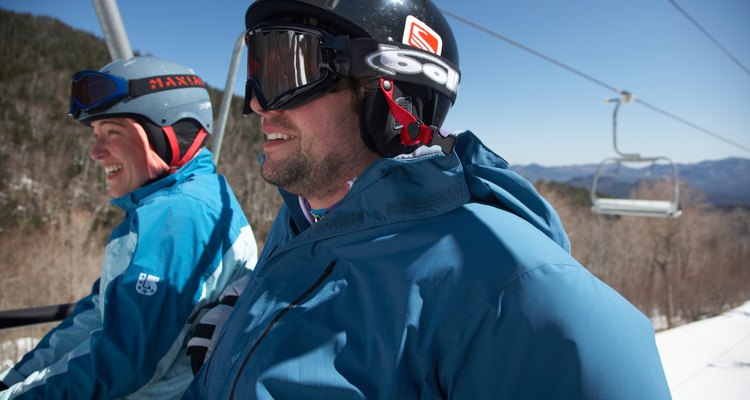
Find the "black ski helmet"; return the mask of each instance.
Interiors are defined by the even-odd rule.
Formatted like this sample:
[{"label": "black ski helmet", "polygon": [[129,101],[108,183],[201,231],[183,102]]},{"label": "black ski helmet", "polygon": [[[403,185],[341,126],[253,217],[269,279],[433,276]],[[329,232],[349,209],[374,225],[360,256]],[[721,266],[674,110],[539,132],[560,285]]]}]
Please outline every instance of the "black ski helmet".
[{"label": "black ski helmet", "polygon": [[[295,17],[309,17],[303,21],[315,21],[314,25],[335,35],[347,35],[351,40],[351,47],[344,46],[330,51],[322,43],[317,62],[333,72],[336,78],[369,78],[378,83],[366,90],[364,98],[359,103],[360,130],[363,140],[370,149],[383,156],[393,156],[410,152],[420,145],[439,144],[447,154],[453,146],[453,137],[445,138],[437,133],[456,98],[460,79],[458,49],[453,33],[441,11],[430,0],[256,0],[247,10],[245,21],[248,34],[259,27],[280,24]],[[250,65],[248,65],[248,87],[245,100],[246,112],[253,112],[247,107],[253,95],[253,87],[250,83]],[[317,95],[333,90],[335,82],[322,87]],[[306,96],[305,101],[310,101],[317,96]],[[288,108],[302,104],[293,102]],[[335,51],[337,59],[330,58]]]},{"label": "black ski helmet", "polygon": [[209,95],[205,84],[190,68],[162,59],[150,56],[136,56],[126,60],[114,60],[97,71],[85,70],[74,74],[71,85],[71,107],[68,114],[87,126],[96,119],[119,117],[131,117],[143,126],[152,149],[160,156],[171,169],[179,168],[192,158],[201,147],[212,130],[213,115]]}]

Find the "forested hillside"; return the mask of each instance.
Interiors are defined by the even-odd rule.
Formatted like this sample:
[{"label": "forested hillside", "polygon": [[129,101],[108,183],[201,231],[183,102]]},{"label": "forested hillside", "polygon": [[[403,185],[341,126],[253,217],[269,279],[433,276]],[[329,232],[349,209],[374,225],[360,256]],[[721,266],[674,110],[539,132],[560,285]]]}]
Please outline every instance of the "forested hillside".
[{"label": "forested hillside", "polygon": [[[109,204],[102,170],[86,155],[92,138],[89,130],[67,117],[69,78],[75,70],[100,68],[109,58],[104,41],[88,33],[74,30],[56,20],[0,10],[0,56],[3,61],[0,71],[0,197],[0,310],[72,302],[84,295],[97,275],[107,233],[120,218],[120,211]],[[688,200],[679,219],[662,219],[592,215],[587,191],[569,185],[539,182],[536,187],[557,207],[572,241],[573,255],[657,322],[657,327],[662,328],[711,315],[750,300],[750,215],[746,209],[717,209]],[[228,178],[250,221],[261,246],[281,201],[275,188],[261,180],[256,160],[263,144],[256,117],[241,117],[241,98],[233,100],[218,170]],[[218,108],[221,93],[211,90],[215,113]],[[0,338],[22,334],[0,330]],[[700,193],[683,190],[685,200]],[[655,188],[645,186],[635,189],[646,192]]]}]

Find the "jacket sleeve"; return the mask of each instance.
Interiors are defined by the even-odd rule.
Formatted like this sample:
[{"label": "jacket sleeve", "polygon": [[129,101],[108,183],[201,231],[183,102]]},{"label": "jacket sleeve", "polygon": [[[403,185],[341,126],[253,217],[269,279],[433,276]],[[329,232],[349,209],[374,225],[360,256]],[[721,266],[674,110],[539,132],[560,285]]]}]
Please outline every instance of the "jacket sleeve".
[{"label": "jacket sleeve", "polygon": [[[138,232],[137,241],[128,265],[124,271],[106,285],[103,302],[103,319],[101,329],[93,331],[88,340],[33,380],[26,380],[18,398],[67,398],[74,399],[119,397],[133,393],[146,384],[163,376],[178,356],[186,357],[183,343],[188,331],[187,321],[196,303],[201,297],[205,280],[219,265],[225,244],[215,230],[226,231],[214,213],[200,202],[181,198],[179,203],[166,198],[138,209],[130,231]],[[187,376],[190,376],[189,363],[186,359]]]},{"label": "jacket sleeve", "polygon": [[444,336],[441,347],[445,351],[437,371],[440,386],[448,398],[600,399],[667,399],[671,398],[655,342],[654,332],[649,320],[621,296],[580,266],[544,265],[526,272],[475,310],[473,314]]},{"label": "jacket sleeve", "polygon": [[12,386],[22,381],[34,372],[46,368],[59,361],[63,356],[88,338],[91,331],[101,326],[101,313],[98,306],[99,294],[99,279],[94,284],[90,294],[79,301],[70,316],[69,316],[44,336],[33,350],[24,355],[20,361],[13,367],[0,374],[0,380],[8,386]]}]

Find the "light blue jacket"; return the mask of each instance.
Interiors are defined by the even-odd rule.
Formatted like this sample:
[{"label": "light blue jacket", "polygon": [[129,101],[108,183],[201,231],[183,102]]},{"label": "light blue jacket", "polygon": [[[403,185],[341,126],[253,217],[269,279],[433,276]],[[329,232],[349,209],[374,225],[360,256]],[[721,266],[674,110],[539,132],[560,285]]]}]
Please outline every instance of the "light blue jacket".
[{"label": "light blue jacket", "polygon": [[555,212],[524,179],[507,169],[507,163],[483,146],[472,133],[463,132],[451,156],[435,155],[414,159],[380,159],[367,168],[336,208],[312,227],[303,215],[296,197],[283,193],[287,203],[281,210],[248,285],[227,322],[212,356],[199,372],[184,399],[411,399],[669,399],[670,395],[649,320],[619,294],[592,275],[570,256],[568,239]]},{"label": "light blue jacket", "polygon": [[12,387],[0,393],[0,399],[76,399],[145,398],[162,399],[179,398],[192,379],[190,361],[185,352],[186,336],[196,321],[189,318],[205,304],[216,300],[225,286],[254,267],[257,256],[256,243],[249,225],[226,180],[217,174],[209,151],[204,149],[192,160],[173,174],[112,201],[125,211],[125,219],[113,231],[106,247],[101,276],[93,286],[91,294],[79,301],[71,315],[44,337],[34,350],[24,356],[18,364],[0,375],[0,380]]}]

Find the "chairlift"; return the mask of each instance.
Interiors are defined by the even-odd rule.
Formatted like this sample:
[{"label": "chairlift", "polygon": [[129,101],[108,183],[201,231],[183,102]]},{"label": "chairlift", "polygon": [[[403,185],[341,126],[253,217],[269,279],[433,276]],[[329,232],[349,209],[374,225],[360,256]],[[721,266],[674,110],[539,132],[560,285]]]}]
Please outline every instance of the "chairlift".
[{"label": "chairlift", "polygon": [[[679,189],[677,167],[669,158],[661,156],[651,157],[644,157],[636,153],[624,153],[619,150],[617,142],[617,117],[619,108],[622,103],[631,103],[635,101],[635,96],[628,92],[622,91],[619,98],[607,99],[606,101],[615,103],[612,128],[613,136],[613,146],[615,151],[619,156],[606,158],[599,165],[591,186],[590,195],[593,212],[601,214],[653,217],[668,217],[675,218],[681,215],[679,207]],[[653,200],[629,198],[602,198],[598,196],[597,191],[599,180],[603,174],[605,165],[611,164],[615,165],[615,173],[619,172],[622,163],[651,163],[651,173],[659,161],[668,164],[671,168],[670,184],[671,188],[671,197],[663,200]]]}]

